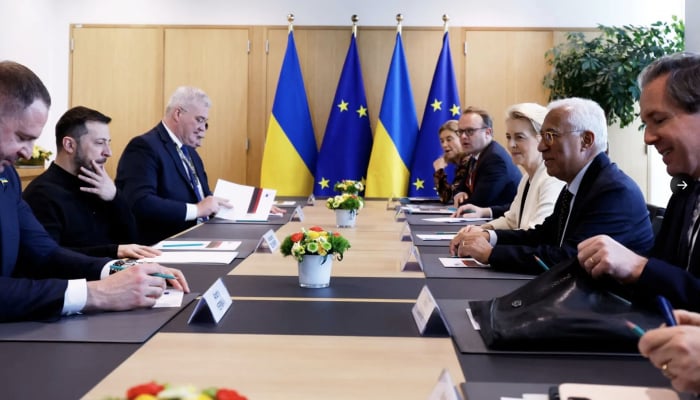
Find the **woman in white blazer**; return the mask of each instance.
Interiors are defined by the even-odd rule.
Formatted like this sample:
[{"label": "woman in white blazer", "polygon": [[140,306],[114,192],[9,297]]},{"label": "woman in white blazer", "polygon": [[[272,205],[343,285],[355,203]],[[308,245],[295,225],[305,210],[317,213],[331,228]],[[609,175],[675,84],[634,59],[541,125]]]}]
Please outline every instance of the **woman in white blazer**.
[{"label": "woman in white blazer", "polygon": [[488,217],[501,216],[480,227],[484,229],[529,229],[540,223],[553,212],[555,202],[562,189],[564,182],[548,175],[541,154],[537,149],[538,144],[541,139],[539,132],[547,110],[544,106],[534,103],[520,103],[510,107],[506,114],[506,133],[508,148],[515,163],[521,167],[525,172],[519,184],[516,195],[508,210],[503,213],[504,209],[497,207],[480,208],[470,204],[461,206],[455,214],[470,213],[469,217]]}]

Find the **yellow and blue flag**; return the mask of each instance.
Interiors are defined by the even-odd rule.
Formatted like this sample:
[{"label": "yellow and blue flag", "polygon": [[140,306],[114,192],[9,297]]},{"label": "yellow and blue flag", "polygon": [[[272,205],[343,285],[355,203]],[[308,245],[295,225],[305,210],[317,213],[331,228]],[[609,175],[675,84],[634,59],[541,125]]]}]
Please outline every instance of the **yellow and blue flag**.
[{"label": "yellow and blue flag", "polygon": [[263,156],[261,174],[261,187],[277,189],[277,195],[286,196],[307,196],[312,192],[317,156],[317,150],[314,132],[302,75],[292,30],[288,35],[288,44],[282,65],[267,132]]},{"label": "yellow and blue flag", "polygon": [[372,143],[372,137],[363,79],[355,34],[353,33],[348,51],[341,74],[331,109],[316,169],[316,178],[314,184],[314,195],[319,196],[330,196],[334,195],[333,187],[336,182],[347,179],[361,181],[365,180]]},{"label": "yellow and blue flag", "polygon": [[[409,196],[426,197],[432,197],[437,196],[433,179],[433,162],[443,154],[438,134],[438,130],[442,124],[451,119],[460,119],[460,103],[449,43],[448,32],[444,32],[443,43],[434,74],[425,108],[413,158],[409,188]],[[451,181],[454,173],[454,167],[451,163],[447,169],[448,180]]]},{"label": "yellow and blue flag", "polygon": [[393,197],[406,195],[409,177],[409,170],[411,163],[418,131],[417,117],[400,32],[398,32],[385,88],[369,164],[366,191],[366,197]]}]

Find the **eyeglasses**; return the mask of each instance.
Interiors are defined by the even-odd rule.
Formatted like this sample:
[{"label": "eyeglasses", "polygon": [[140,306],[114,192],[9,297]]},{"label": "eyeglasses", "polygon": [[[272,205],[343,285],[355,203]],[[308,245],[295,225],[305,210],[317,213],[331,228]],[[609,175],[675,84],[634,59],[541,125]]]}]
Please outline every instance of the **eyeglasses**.
[{"label": "eyeglasses", "polygon": [[482,127],[478,128],[474,128],[458,129],[456,132],[460,135],[464,134],[469,137],[471,137],[477,132],[481,130],[488,129],[488,127]]},{"label": "eyeglasses", "polygon": [[[207,118],[203,116],[195,116],[195,121],[199,124],[205,124],[205,130],[208,129],[208,118]],[[188,110],[183,108],[184,107],[179,107],[180,111],[181,111],[187,114]]]},{"label": "eyeglasses", "polygon": [[555,138],[561,137],[562,135],[572,133],[576,133],[586,131],[583,129],[574,130],[562,132],[558,132],[551,128],[540,132],[543,142],[547,145],[553,145]]}]

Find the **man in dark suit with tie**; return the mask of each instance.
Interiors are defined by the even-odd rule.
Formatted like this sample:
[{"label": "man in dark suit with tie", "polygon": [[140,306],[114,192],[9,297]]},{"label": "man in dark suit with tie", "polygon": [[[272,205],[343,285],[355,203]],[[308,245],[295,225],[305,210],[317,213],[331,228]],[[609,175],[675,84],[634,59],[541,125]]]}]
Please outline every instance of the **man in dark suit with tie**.
[{"label": "man in dark suit with tie", "polygon": [[640,113],[645,126],[644,143],[655,147],[662,156],[669,175],[676,177],[672,182],[675,190],[669,201],[662,224],[649,257],[613,237],[599,235],[582,242],[579,246],[578,258],[581,265],[594,276],[609,275],[621,282],[626,283],[640,296],[649,297],[660,294],[669,299],[674,307],[700,311],[700,244],[697,238],[700,225],[698,197],[700,174],[700,54],[682,53],[657,59],[640,74],[639,83],[641,90]]},{"label": "man in dark suit with tie", "polygon": [[538,147],[543,157],[548,174],[567,183],[555,205],[555,212],[540,224],[529,230],[504,230],[486,231],[474,226],[465,228],[451,243],[451,253],[463,256],[471,256],[498,269],[527,273],[538,273],[543,271],[535,256],[550,266],[576,255],[578,243],[594,235],[604,233],[613,237],[638,252],[646,254],[652,246],[653,236],[645,201],[639,187],[610,160],[605,153],[607,146],[607,130],[605,114],[598,104],[588,99],[571,98],[552,102],[542,127],[542,139]]},{"label": "man in dark suit with tie", "polygon": [[114,260],[91,257],[59,247],[38,222],[20,195],[21,189],[19,177],[13,166],[18,158],[30,158],[35,140],[39,137],[46,122],[51,101],[48,91],[39,78],[25,66],[4,60],[0,65],[0,322],[31,319],[55,319],[67,314],[100,310],[122,310],[153,306],[166,288],[165,279],[149,275],[156,273],[175,275],[177,279],[170,282],[177,288],[188,291],[186,281],[180,271],[153,264],[143,264],[110,274]]},{"label": "man in dark suit with tie", "polygon": [[522,175],[509,154],[500,144],[493,140],[493,124],[492,119],[486,111],[475,107],[468,107],[462,114],[458,122],[458,129],[463,151],[471,156],[468,162],[468,174],[466,182],[461,182],[453,199],[456,208],[463,204],[468,203],[480,207],[503,206],[497,209],[501,212],[493,217],[501,216],[509,207],[516,193]]},{"label": "man in dark suit with tie", "polygon": [[176,89],[168,103],[163,120],[150,131],[131,140],[126,147],[118,163],[116,182],[117,187],[122,190],[136,218],[142,243],[153,244],[188,228],[216,213],[223,207],[231,207],[228,200],[212,197],[202,160],[194,149],[200,146],[205,136],[211,102],[208,96],[201,89],[183,86]]}]

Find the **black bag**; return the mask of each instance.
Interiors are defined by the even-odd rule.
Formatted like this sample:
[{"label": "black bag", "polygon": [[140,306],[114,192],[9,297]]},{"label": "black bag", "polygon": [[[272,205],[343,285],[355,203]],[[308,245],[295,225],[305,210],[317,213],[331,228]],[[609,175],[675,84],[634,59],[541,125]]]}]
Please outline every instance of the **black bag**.
[{"label": "black bag", "polygon": [[630,321],[645,330],[658,327],[663,321],[661,314],[657,309],[637,306],[612,293],[624,289],[613,280],[597,280],[590,277],[575,258],[559,264],[507,295],[490,300],[469,302],[472,314],[480,325],[480,333],[487,347],[494,349],[529,351],[637,352],[638,337],[625,322]]}]

